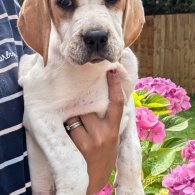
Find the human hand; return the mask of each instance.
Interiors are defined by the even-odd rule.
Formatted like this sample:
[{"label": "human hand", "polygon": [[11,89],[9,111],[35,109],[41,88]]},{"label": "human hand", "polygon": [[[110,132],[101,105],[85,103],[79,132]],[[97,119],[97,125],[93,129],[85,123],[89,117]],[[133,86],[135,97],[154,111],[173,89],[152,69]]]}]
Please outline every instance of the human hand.
[{"label": "human hand", "polygon": [[70,132],[70,136],[73,141],[85,158],[88,166],[89,184],[87,194],[93,194],[98,191],[102,189],[106,184],[114,166],[116,161],[118,144],[119,142],[119,131],[121,119],[123,111],[124,102],[124,98],[121,87],[120,80],[117,70],[112,70],[107,73],[107,77],[109,92],[109,99],[110,101],[108,109],[104,119],[100,119],[97,114],[93,113],[73,118],[67,121],[67,124],[72,124],[78,121],[82,121],[83,125],[78,127]]}]

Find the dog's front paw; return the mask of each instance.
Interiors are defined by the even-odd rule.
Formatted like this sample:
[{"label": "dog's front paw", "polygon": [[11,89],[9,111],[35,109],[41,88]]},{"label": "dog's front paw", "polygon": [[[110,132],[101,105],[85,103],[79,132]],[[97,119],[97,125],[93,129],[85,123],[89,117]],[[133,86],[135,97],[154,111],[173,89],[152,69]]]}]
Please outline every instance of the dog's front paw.
[{"label": "dog's front paw", "polygon": [[142,188],[131,188],[131,189],[128,187],[124,187],[120,186],[122,187],[116,187],[115,190],[115,194],[118,195],[144,195],[144,192]]}]

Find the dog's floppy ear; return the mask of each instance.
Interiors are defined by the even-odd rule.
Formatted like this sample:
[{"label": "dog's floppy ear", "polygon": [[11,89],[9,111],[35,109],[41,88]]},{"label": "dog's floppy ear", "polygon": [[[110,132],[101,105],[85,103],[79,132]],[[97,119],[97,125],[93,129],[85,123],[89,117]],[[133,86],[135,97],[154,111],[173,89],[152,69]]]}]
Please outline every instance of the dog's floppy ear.
[{"label": "dog's floppy ear", "polygon": [[127,47],[131,45],[137,38],[141,32],[145,21],[144,11],[141,0],[126,0],[125,7],[125,9],[123,17],[123,24],[124,36],[125,46]]},{"label": "dog's floppy ear", "polygon": [[43,56],[45,66],[47,64],[48,52],[49,44],[49,40],[51,28],[51,20],[49,8],[49,0],[25,0],[20,12],[19,16],[18,25],[19,30],[24,40],[30,47],[41,55]]}]

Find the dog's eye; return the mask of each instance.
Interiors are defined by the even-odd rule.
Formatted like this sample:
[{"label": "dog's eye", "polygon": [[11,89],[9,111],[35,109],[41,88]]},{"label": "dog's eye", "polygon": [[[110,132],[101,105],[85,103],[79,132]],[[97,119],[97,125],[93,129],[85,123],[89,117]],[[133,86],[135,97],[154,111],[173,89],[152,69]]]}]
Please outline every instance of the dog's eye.
[{"label": "dog's eye", "polygon": [[56,0],[57,5],[62,8],[64,9],[68,9],[73,7],[73,5],[72,0]]},{"label": "dog's eye", "polygon": [[116,4],[118,0],[105,0],[105,3],[108,5],[112,5]]}]

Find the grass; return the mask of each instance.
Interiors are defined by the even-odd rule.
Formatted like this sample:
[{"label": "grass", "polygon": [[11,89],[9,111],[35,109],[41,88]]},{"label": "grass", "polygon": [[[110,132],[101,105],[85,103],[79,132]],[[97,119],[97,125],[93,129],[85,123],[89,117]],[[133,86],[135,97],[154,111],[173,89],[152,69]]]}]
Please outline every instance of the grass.
[{"label": "grass", "polygon": [[186,129],[185,134],[186,138],[191,139],[195,139],[195,95],[192,95],[191,98],[191,103],[192,107],[187,111],[185,111],[179,114],[181,116],[185,118],[190,119],[189,123],[189,127]]}]

